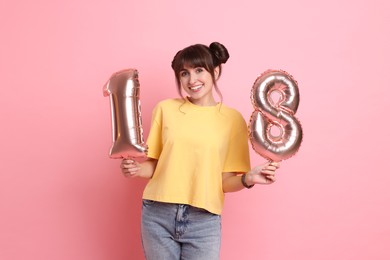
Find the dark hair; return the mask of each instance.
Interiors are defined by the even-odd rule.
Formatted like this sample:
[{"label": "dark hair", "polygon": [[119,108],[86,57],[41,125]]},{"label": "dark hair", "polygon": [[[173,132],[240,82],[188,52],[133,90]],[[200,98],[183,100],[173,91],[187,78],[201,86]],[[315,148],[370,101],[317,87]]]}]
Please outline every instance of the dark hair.
[{"label": "dark hair", "polygon": [[[171,64],[171,66],[174,71],[179,94],[183,97],[182,95],[180,83],[180,71],[182,71],[185,65],[195,68],[196,67],[203,67],[210,73],[212,77],[213,83],[218,94],[222,101],[222,95],[216,83],[222,72],[222,68],[221,64],[224,64],[229,58],[229,54],[227,50],[223,44],[216,42],[212,42],[208,48],[206,45],[201,44],[197,44],[189,46],[177,52]],[[219,67],[219,74],[217,78],[215,77],[214,70],[217,67]]]}]

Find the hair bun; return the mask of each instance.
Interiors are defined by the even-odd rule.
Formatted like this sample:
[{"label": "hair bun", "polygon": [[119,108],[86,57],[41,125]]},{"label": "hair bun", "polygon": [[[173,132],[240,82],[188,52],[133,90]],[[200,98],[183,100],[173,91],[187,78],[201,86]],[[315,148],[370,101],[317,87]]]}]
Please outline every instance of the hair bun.
[{"label": "hair bun", "polygon": [[209,48],[215,59],[214,61],[214,65],[216,66],[226,63],[226,62],[229,58],[230,57],[228,51],[225,46],[218,42],[214,42],[210,44]]}]

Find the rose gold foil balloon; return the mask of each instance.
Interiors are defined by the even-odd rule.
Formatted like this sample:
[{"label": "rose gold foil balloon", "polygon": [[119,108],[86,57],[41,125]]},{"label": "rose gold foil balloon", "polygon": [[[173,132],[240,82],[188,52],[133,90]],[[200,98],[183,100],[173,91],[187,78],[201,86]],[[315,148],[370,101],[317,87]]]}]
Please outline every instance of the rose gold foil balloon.
[{"label": "rose gold foil balloon", "polygon": [[126,69],[117,72],[112,75],[103,88],[103,94],[110,97],[112,128],[112,133],[113,143],[109,153],[110,158],[132,158],[138,161],[142,161],[146,159],[147,151],[147,147],[144,142],[141,113],[141,107],[139,98],[140,92],[140,85],[138,79],[138,71],[134,69]]},{"label": "rose gold foil balloon", "polygon": [[[249,124],[249,136],[253,148],[258,154],[271,161],[281,161],[289,158],[297,152],[302,142],[302,128],[300,122],[296,119],[294,115],[298,108],[299,102],[299,92],[297,82],[287,72],[279,70],[268,70],[257,78],[251,90],[251,100],[255,109],[251,116]],[[279,98],[276,102],[273,97],[277,94]]]}]

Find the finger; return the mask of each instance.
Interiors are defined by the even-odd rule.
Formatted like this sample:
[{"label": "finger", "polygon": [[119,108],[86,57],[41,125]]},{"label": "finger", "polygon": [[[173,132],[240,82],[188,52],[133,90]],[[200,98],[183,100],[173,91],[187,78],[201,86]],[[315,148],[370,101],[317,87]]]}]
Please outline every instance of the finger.
[{"label": "finger", "polygon": [[267,177],[266,180],[268,183],[272,183],[275,182],[276,179],[273,177]]},{"label": "finger", "polygon": [[122,164],[122,168],[125,169],[129,169],[134,167],[134,165],[130,164]]},{"label": "finger", "polygon": [[132,173],[131,175],[130,173],[128,177],[133,178],[137,177],[139,175],[136,173]]},{"label": "finger", "polygon": [[134,163],[122,163],[121,166],[121,168],[139,168],[139,165],[138,165]]},{"label": "finger", "polygon": [[270,169],[275,170],[279,169],[279,164],[274,165],[276,164],[271,164],[266,167],[266,168]]},{"label": "finger", "polygon": [[137,172],[141,169],[138,167],[134,167],[132,168],[128,168],[128,171],[131,172]]},{"label": "finger", "polygon": [[273,166],[268,166],[263,169],[265,170],[274,171],[278,169],[277,167]]},{"label": "finger", "polygon": [[275,181],[276,180],[276,176],[273,174],[263,174],[263,175],[266,180]]},{"label": "finger", "polygon": [[134,160],[130,159],[124,159],[123,158],[122,163],[129,164],[133,164],[134,162]]},{"label": "finger", "polygon": [[264,176],[275,176],[275,172],[273,171],[268,170],[264,170],[260,173]]},{"label": "finger", "polygon": [[127,178],[132,178],[137,177],[137,174],[135,173],[123,173],[123,175]]},{"label": "finger", "polygon": [[130,164],[121,164],[120,168],[121,167],[123,169],[127,169],[133,166]]},{"label": "finger", "polygon": [[137,167],[131,166],[133,167],[125,167],[121,170],[124,172],[128,172],[130,173],[139,171],[140,169],[141,168]]},{"label": "finger", "polygon": [[271,161],[269,165],[271,166],[275,166],[273,167],[279,168],[280,167],[280,163],[278,162],[272,161],[272,163]]},{"label": "finger", "polygon": [[122,172],[125,177],[136,177],[137,176],[137,172]]}]

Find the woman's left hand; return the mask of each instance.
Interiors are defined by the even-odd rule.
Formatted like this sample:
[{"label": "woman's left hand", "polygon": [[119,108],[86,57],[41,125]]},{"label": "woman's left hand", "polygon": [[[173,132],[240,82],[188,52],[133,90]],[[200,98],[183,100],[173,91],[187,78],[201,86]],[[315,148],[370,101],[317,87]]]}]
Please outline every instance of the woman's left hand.
[{"label": "woman's left hand", "polygon": [[245,177],[245,180],[248,185],[257,184],[270,184],[274,182],[275,182],[276,178],[275,177],[275,173],[276,171],[280,166],[278,162],[267,162],[265,163],[255,167],[248,172]]}]

